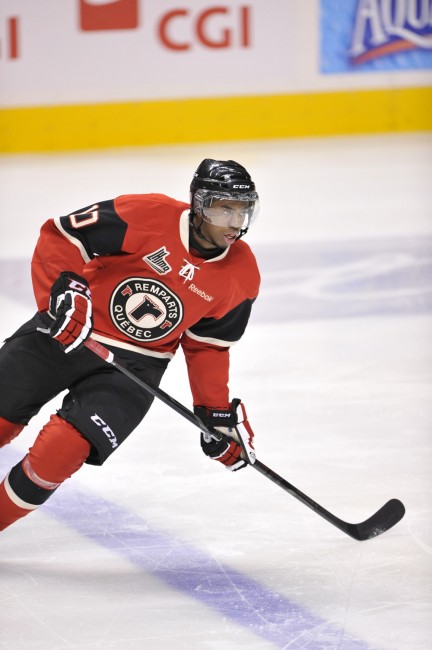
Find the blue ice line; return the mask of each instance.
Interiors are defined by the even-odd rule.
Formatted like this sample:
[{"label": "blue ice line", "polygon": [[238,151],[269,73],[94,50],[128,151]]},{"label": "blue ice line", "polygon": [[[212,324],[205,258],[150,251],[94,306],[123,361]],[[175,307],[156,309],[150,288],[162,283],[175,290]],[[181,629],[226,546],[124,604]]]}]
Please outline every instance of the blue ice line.
[{"label": "blue ice line", "polygon": [[[258,636],[272,643],[277,647],[293,650],[307,649],[314,650],[372,650],[369,645],[346,634],[342,629],[315,615],[303,607],[276,593],[240,572],[222,564],[199,549],[169,534],[152,528],[138,515],[110,501],[74,485],[73,480],[65,484],[42,507],[43,511],[94,542],[119,555],[130,563],[157,578],[174,589],[196,600]],[[22,456],[8,446],[0,451],[0,479]]]}]

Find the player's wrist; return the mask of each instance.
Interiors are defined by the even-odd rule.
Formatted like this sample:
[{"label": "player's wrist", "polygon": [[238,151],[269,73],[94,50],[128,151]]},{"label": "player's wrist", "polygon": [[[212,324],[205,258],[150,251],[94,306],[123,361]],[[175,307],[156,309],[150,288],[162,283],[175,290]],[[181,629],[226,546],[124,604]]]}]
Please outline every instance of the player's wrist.
[{"label": "player's wrist", "polygon": [[236,411],[232,410],[232,408],[215,408],[198,405],[194,407],[194,412],[208,428],[215,428],[222,427],[231,428],[235,426],[238,422]]}]

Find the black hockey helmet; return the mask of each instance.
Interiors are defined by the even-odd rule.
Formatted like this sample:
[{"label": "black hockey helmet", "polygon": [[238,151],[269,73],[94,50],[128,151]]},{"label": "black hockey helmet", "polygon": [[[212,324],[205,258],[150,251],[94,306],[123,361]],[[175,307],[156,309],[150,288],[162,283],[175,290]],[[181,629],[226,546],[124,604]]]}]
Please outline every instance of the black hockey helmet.
[{"label": "black hockey helmet", "polygon": [[[241,165],[233,160],[221,161],[210,159],[206,159],[201,162],[196,171],[190,186],[191,218],[197,215],[205,221],[214,225],[225,226],[230,224],[230,213],[236,213],[238,222],[239,214],[241,222],[239,238],[245,234],[251,224],[257,217],[259,210],[259,199],[254,183],[246,169]],[[237,202],[231,211],[228,206],[227,201]],[[220,201],[224,202],[225,209],[221,209]]]}]

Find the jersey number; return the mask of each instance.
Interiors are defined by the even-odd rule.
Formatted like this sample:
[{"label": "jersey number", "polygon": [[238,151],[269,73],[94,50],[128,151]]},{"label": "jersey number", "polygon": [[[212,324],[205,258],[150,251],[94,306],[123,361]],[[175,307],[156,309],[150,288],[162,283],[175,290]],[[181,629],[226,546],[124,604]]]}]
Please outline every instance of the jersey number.
[{"label": "jersey number", "polygon": [[70,215],[69,218],[71,225],[75,229],[82,228],[98,222],[99,218],[99,205],[95,204],[84,211]]}]

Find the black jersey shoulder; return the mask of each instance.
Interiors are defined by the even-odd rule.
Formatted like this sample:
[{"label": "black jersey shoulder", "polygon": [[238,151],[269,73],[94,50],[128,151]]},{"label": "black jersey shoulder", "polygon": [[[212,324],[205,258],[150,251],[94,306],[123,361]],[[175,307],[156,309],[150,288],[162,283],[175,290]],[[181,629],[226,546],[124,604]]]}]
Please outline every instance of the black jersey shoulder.
[{"label": "black jersey shoulder", "polygon": [[68,237],[79,241],[91,260],[96,256],[120,253],[128,225],[117,213],[113,199],[95,203],[80,210],[61,217],[59,221],[61,229]]}]

